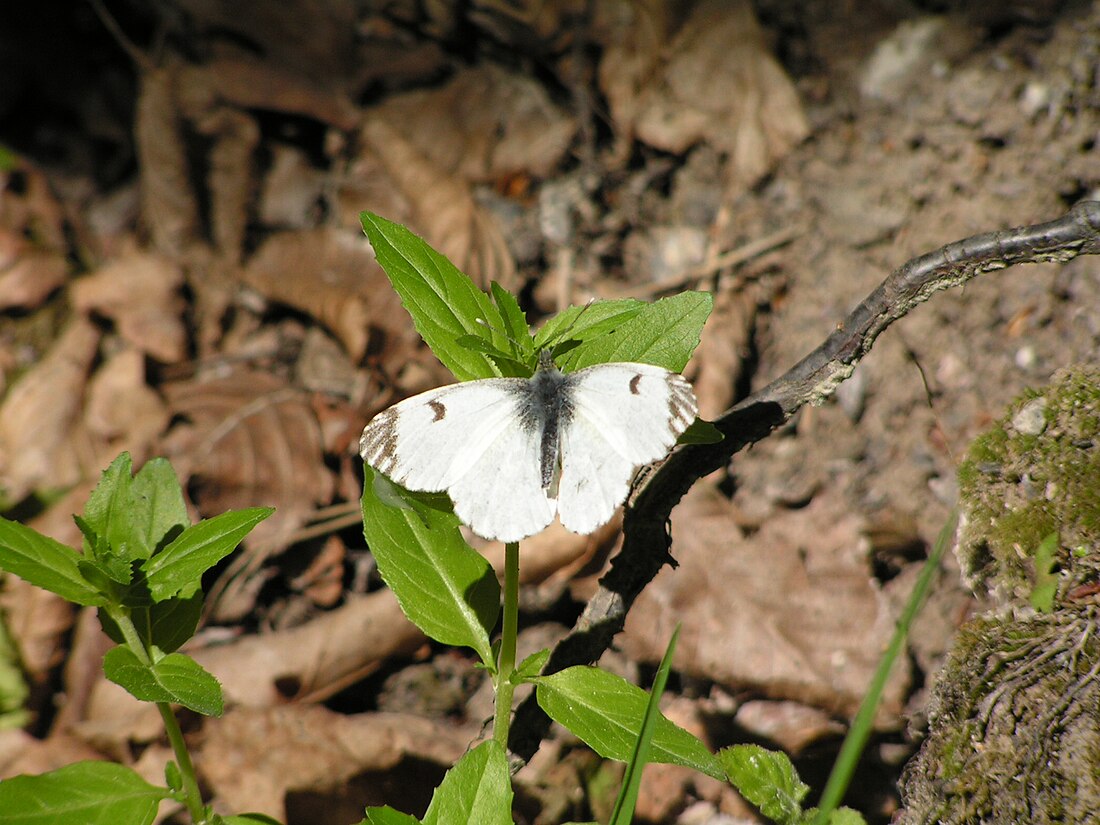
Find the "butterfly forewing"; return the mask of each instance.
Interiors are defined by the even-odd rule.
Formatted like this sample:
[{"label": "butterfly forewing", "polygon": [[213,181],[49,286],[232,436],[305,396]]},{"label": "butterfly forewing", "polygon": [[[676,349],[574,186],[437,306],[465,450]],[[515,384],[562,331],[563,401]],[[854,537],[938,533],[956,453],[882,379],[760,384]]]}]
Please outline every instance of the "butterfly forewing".
[{"label": "butterfly forewing", "polygon": [[689,384],[680,376],[658,367],[642,364],[621,363],[598,365],[570,375],[570,410],[561,430],[562,469],[558,492],[558,511],[563,525],[574,532],[587,533],[609,520],[615,509],[626,498],[632,476],[638,467],[664,457],[695,418],[697,412],[695,399]]},{"label": "butterfly forewing", "polygon": [[462,383],[427,392],[405,400],[379,414],[365,427],[359,449],[365,461],[412,491],[448,491],[460,519],[481,536],[513,542],[539,531],[552,520],[555,507],[543,489],[539,471],[540,434],[520,412],[529,384],[528,380],[504,378]]}]

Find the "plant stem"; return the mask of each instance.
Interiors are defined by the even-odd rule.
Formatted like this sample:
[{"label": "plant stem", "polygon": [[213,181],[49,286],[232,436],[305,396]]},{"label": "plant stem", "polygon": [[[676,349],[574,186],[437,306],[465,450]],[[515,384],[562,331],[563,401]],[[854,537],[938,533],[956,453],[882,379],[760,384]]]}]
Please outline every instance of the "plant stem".
[{"label": "plant stem", "polygon": [[508,542],[505,549],[505,560],[502,629],[496,680],[496,697],[494,723],[494,739],[506,749],[509,735],[514,687],[512,679],[515,667],[518,617],[519,561],[519,542]]},{"label": "plant stem", "polygon": [[201,825],[205,820],[204,808],[193,765],[180,727],[170,705],[163,702],[156,702],[157,708],[160,713],[181,774],[184,802],[194,825]]},{"label": "plant stem", "polygon": [[[156,705],[161,716],[180,771],[185,804],[194,825],[202,825],[205,821],[205,812],[194,768],[181,729],[169,703],[157,702]],[[146,664],[153,665],[153,658],[150,651],[146,646],[142,635],[135,626],[128,611],[118,610],[110,613],[126,641],[126,646]]]}]

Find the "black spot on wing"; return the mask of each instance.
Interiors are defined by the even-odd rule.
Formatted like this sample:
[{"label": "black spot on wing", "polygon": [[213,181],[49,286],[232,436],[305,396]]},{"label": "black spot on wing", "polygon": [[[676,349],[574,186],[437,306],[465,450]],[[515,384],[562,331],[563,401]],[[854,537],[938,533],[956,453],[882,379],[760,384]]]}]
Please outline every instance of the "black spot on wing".
[{"label": "black spot on wing", "polygon": [[446,412],[446,407],[440,400],[430,400],[429,405],[433,412],[433,422],[437,422],[445,418]]},{"label": "black spot on wing", "polygon": [[630,392],[634,395],[638,395],[640,391],[639,389],[640,383],[642,379],[642,375],[640,373],[634,375],[629,382],[629,386]]}]

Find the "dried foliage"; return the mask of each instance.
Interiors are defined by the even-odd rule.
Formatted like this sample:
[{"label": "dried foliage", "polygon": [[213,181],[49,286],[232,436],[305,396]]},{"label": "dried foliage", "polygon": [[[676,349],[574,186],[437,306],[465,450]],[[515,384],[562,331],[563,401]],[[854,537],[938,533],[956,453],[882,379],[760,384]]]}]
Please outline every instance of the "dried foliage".
[{"label": "dried foliage", "polygon": [[[416,658],[422,671],[461,670],[462,660],[431,648],[378,585],[354,520],[361,476],[354,444],[367,417],[392,402],[448,379],[421,343],[363,238],[357,214],[367,209],[407,224],[485,287],[493,280],[520,294],[530,317],[595,295],[652,297],[688,286],[714,291],[717,307],[689,372],[708,418],[796,364],[898,262],[976,231],[1052,218],[1095,187],[1097,10],[1008,4],[991,38],[972,9],[903,21],[897,9],[735,2],[540,2],[271,4],[175,0],[146,9],[122,3],[118,30],[137,41],[128,64],[98,19],[76,15],[50,34],[0,32],[0,45],[27,59],[0,89],[0,266],[0,503],[63,542],[81,542],[73,521],[97,475],[119,451],[170,457],[198,515],[268,503],[279,509],[210,584],[207,626],[190,652],[223,682],[231,710],[198,730],[200,769],[220,805],[298,817],[298,799],[319,799],[310,822],[351,821],[340,805],[394,802],[386,781],[414,796],[425,782],[408,767],[450,763],[478,733],[485,697],[459,692],[457,718],[414,718],[408,709],[443,706],[391,690],[382,701],[375,677]],[[1100,269],[1085,260],[974,281],[963,300],[945,296],[883,337],[840,404],[804,410],[780,432],[701,481],[672,515],[675,570],[666,567],[632,606],[618,663],[629,673],[656,660],[676,621],[685,624],[677,664],[686,691],[676,715],[715,745],[751,734],[795,750],[826,746],[859,699],[921,555],[953,500],[953,458],[1014,393],[1073,360],[1095,360]],[[0,775],[39,771],[94,754],[133,762],[158,779],[164,762],[158,719],[100,676],[105,641],[96,620],[7,580],[0,605],[34,688],[39,737],[0,732]],[[581,624],[624,605],[603,586],[609,577],[644,578],[618,559],[621,521],[586,539],[553,527],[524,545],[525,605],[560,637],[589,598]],[[971,602],[948,570],[934,616],[918,628],[912,667],[895,672],[877,726],[896,732]],[[591,771],[557,739],[520,776],[545,818],[591,818],[569,794]],[[669,769],[655,778],[641,803],[653,818],[672,822],[695,802],[711,814],[756,815],[719,788]],[[52,689],[63,661],[65,706],[55,712]],[[920,360],[937,407],[932,413],[912,359]],[[316,706],[336,696],[348,714]],[[50,57],[75,42],[73,62]],[[499,570],[502,547],[482,547]],[[892,790],[868,802],[889,810]],[[898,525],[886,548],[879,526]]]}]

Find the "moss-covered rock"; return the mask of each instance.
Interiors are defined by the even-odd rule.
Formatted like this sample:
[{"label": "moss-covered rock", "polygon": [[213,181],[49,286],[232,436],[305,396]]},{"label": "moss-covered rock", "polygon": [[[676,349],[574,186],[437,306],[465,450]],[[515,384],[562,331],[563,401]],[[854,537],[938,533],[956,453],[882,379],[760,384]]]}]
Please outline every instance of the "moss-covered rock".
[{"label": "moss-covered rock", "polygon": [[903,774],[901,786],[903,809],[897,821],[904,824],[1069,823],[1100,822],[1100,562],[1100,369],[1090,366],[1063,370],[1046,390],[1030,392],[1012,404],[1005,417],[974,442],[959,473],[961,522],[957,550],[967,584],[995,601],[989,613],[960,629],[932,691],[926,740]]},{"label": "moss-covered rock", "polygon": [[[1100,581],[1100,368],[1089,366],[1065,370],[1043,391],[1030,391],[1011,405],[1005,416],[973,443],[959,471],[961,522],[957,552],[967,584],[977,592],[986,592],[1001,604],[1027,603],[1033,591],[1053,571],[1058,574],[1053,604],[1062,604],[1075,588]],[[1035,558],[1046,537],[1056,534],[1053,559]]]},{"label": "moss-covered rock", "polygon": [[954,825],[985,823],[1083,823],[1100,821],[1100,638],[1095,607],[1037,615],[1022,621],[1006,617],[978,619],[961,631],[938,680],[929,711],[929,735],[917,756],[906,767],[902,780],[904,811],[898,823],[947,823]]}]

